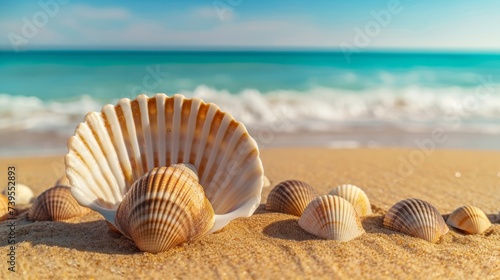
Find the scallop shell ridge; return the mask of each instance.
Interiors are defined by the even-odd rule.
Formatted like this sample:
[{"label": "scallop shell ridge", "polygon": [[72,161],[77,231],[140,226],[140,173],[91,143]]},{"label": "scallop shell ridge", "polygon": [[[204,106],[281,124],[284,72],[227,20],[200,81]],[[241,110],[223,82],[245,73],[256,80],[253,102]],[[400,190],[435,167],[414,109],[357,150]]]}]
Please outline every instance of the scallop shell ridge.
[{"label": "scallop shell ridge", "polygon": [[476,207],[467,205],[458,208],[450,214],[447,220],[447,224],[453,227],[461,230],[469,234],[480,234],[487,230],[492,225],[489,219],[484,212],[480,209]]},{"label": "scallop shell ridge", "polygon": [[372,213],[370,202],[365,192],[360,188],[354,185],[348,184],[344,184],[337,187],[330,191],[329,195],[336,195],[341,197],[345,199],[351,203],[357,212],[360,217],[371,215]]},{"label": "scallop shell ridge", "polygon": [[438,210],[428,202],[418,199],[413,198],[400,201],[392,206],[384,217],[383,224],[386,228],[404,233],[408,235],[426,240],[433,243],[437,242],[440,237],[449,231],[448,227]]},{"label": "scallop shell ridge", "polygon": [[317,195],[314,189],[307,183],[297,180],[288,180],[280,183],[272,189],[268,196],[266,204],[266,210],[285,213],[297,216],[301,216],[303,211],[307,206]]},{"label": "scallop shell ridge", "polygon": [[109,222],[113,223],[118,206],[134,182],[143,175],[154,168],[180,163],[187,163],[192,165],[217,216],[214,231],[221,228],[234,218],[251,216],[259,205],[263,182],[263,169],[257,145],[244,126],[227,113],[223,112],[214,104],[206,103],[197,98],[188,99],[181,95],[168,97],[164,94],[158,94],[150,98],[145,95],[139,95],[135,100],[121,99],[116,106],[106,104],[100,112],[92,112],[86,115],[84,122],[80,124],[68,142],[69,151],[65,158],[66,166],[66,174],[73,186],[72,193],[80,203],[102,214]]},{"label": "scallop shell ridge", "polygon": [[325,239],[331,239],[341,241],[348,241],[357,237],[365,233],[360,220],[353,206],[346,200],[338,196],[324,195],[316,198],[307,206],[298,222],[300,227],[312,234]]}]

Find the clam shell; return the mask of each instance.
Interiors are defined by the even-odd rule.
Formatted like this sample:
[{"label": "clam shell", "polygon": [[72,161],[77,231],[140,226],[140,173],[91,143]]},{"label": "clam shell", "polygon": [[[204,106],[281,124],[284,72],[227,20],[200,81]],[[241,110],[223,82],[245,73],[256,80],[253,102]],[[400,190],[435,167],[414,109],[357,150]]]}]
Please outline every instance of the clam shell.
[{"label": "clam shell", "polygon": [[[15,187],[15,201],[16,205],[23,205],[31,203],[32,200],[34,196],[33,192],[30,187],[27,186],[23,184],[16,184]],[[7,196],[8,194],[8,187],[6,187],[2,193],[2,194]]]},{"label": "clam shell", "polygon": [[216,214],[216,220],[212,232],[222,228],[232,219],[250,216],[259,205],[263,183],[263,169],[257,145],[248,133],[244,125],[234,120],[232,116],[219,110],[215,104],[208,104],[197,98],[188,99],[181,95],[168,97],[164,94],[158,94],[150,98],[145,95],[139,95],[135,100],[121,99],[116,106],[106,104],[100,112],[91,112],[85,117],[85,121],[78,126],[75,133],[68,141],[68,153],[65,158],[66,166],[66,174],[73,186],[72,193],[79,203],[101,213],[110,223],[115,224],[116,209],[133,183],[144,174],[155,167],[169,166],[178,163],[188,163],[193,165],[198,174],[200,183]]},{"label": "clam shell", "polygon": [[116,218],[117,228],[126,236],[133,240],[141,251],[156,253],[164,251],[179,244],[197,239],[211,229],[214,223],[214,212],[210,203],[205,196],[203,188],[191,174],[188,168],[168,167],[155,168],[137,180],[125,196],[117,211]]},{"label": "clam shell", "polygon": [[280,183],[272,189],[268,196],[266,204],[266,210],[271,211],[280,212],[297,216],[301,216],[304,210],[307,206],[317,195],[314,189],[307,183],[297,180],[288,180]]},{"label": "clam shell", "polygon": [[5,221],[8,217],[9,213],[8,212],[8,199],[5,195],[1,194],[0,195],[0,221]]},{"label": "clam shell", "polygon": [[487,230],[492,225],[490,221],[484,212],[480,209],[476,207],[472,206],[463,206],[458,208],[450,214],[447,220],[447,224],[453,227],[461,230],[469,234],[480,234]]},{"label": "clam shell", "polygon": [[419,199],[412,198],[400,201],[391,207],[384,218],[383,224],[386,228],[404,233],[408,235],[426,240],[433,243],[437,242],[440,237],[449,231],[448,227],[441,215],[436,208],[427,202]]},{"label": "clam shell", "polygon": [[33,221],[59,221],[68,219],[74,217],[83,215],[89,212],[89,208],[81,207],[71,194],[70,187],[64,186],[56,186],[47,190],[38,196],[29,210],[27,218]]},{"label": "clam shell", "polygon": [[354,185],[348,184],[344,184],[337,187],[330,191],[329,195],[336,195],[341,197],[345,199],[351,203],[360,217],[371,215],[372,213],[370,202],[367,196],[363,190],[358,187]]},{"label": "clam shell", "polygon": [[353,206],[346,200],[338,196],[324,195],[316,198],[307,206],[299,220],[298,219],[299,226],[308,232],[324,239],[331,239],[341,241],[349,241],[365,233],[360,220]]}]

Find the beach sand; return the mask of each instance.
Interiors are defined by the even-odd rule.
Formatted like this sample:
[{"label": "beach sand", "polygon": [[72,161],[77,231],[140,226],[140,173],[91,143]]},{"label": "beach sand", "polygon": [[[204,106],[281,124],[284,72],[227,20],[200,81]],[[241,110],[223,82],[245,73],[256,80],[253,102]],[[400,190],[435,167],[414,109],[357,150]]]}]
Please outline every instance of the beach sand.
[{"label": "beach sand", "polygon": [[[8,272],[8,222],[0,222],[0,279],[95,279],[146,278],[169,279],[176,278],[203,279],[330,279],[334,278],[353,279],[367,278],[376,279],[500,279],[500,226],[496,224],[483,234],[467,236],[452,230],[435,244],[382,228],[383,216],[391,206],[402,199],[414,197],[429,201],[445,216],[459,206],[470,204],[481,208],[495,224],[500,223],[500,152],[486,151],[457,151],[439,150],[427,155],[418,150],[396,149],[368,149],[274,148],[260,152],[266,174],[272,186],[263,189],[262,204],[252,217],[234,220],[220,232],[205,236],[198,240],[159,254],[142,253],[135,247],[134,243],[109,231],[102,217],[95,212],[63,222],[31,222],[21,219],[15,221],[16,261],[16,273]],[[356,239],[346,242],[319,239],[303,231],[297,224],[298,217],[265,211],[264,202],[273,185],[287,179],[298,179],[308,182],[321,194],[325,194],[340,183],[352,183],[362,188],[370,198],[374,214],[363,219],[363,225],[367,233]],[[4,158],[0,160],[0,183],[5,186],[7,166],[16,165],[17,182],[31,186],[36,195],[52,185],[64,173],[63,156],[39,158]]]}]

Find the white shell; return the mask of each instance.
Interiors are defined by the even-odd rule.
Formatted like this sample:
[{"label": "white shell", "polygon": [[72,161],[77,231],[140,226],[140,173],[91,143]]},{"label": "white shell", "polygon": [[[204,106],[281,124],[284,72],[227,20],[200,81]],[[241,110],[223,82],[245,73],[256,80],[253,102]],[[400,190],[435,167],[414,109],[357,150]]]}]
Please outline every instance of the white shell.
[{"label": "white shell", "polygon": [[178,163],[190,163],[195,167],[201,184],[216,214],[215,223],[211,231],[218,231],[234,218],[250,216],[259,207],[263,182],[263,169],[257,145],[249,135],[244,125],[234,120],[232,116],[219,110],[215,104],[208,104],[197,98],[188,99],[181,95],[168,97],[164,94],[158,94],[150,98],[145,95],[139,95],[135,100],[121,99],[116,106],[106,104],[100,112],[93,112],[86,114],[85,121],[78,126],[75,133],[68,141],[68,153],[65,158],[66,166],[66,174],[72,185],[72,194],[80,204],[100,213],[113,225],[117,208],[131,185],[141,176],[155,167],[169,166]]},{"label": "white shell", "polygon": [[492,225],[489,219],[484,212],[480,209],[476,207],[472,206],[463,206],[458,208],[450,214],[447,220],[447,224],[455,228],[459,229],[468,234],[480,234],[487,230]]},{"label": "white shell", "polygon": [[357,214],[361,217],[373,214],[372,213],[370,202],[367,196],[363,190],[358,187],[354,185],[348,184],[344,184],[337,187],[330,191],[329,195],[336,195],[341,197],[349,201],[356,210]]},{"label": "white shell", "polygon": [[421,238],[429,242],[434,243],[438,241],[440,237],[449,231],[448,227],[438,210],[428,202],[418,199],[413,198],[400,201],[392,206],[384,217],[383,224],[386,228],[404,233],[411,236]]},{"label": "white shell", "polygon": [[365,233],[360,220],[353,206],[346,200],[338,196],[324,195],[316,198],[307,206],[299,220],[298,219],[299,226],[308,232],[324,239],[331,239],[341,241],[348,241],[357,237]]},{"label": "white shell", "polygon": [[[16,205],[23,205],[31,203],[32,200],[34,195],[32,190],[27,186],[23,184],[16,184],[15,189],[15,201]],[[2,193],[3,195],[7,196],[8,194],[8,187],[6,187]]]}]

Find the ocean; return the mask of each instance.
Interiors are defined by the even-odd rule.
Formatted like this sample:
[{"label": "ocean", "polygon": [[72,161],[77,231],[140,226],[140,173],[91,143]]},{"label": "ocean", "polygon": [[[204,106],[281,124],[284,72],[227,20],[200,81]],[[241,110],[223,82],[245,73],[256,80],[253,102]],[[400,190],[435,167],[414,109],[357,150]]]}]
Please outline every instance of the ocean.
[{"label": "ocean", "polygon": [[[351,54],[349,62],[342,52],[314,51],[62,51],[29,51],[25,52],[0,52],[0,156],[59,154],[66,152],[66,141],[88,111],[98,111],[104,104],[115,103],[121,98],[132,98],[141,93],[151,95],[160,92],[170,95],[177,93],[215,103],[223,110],[229,112],[238,120],[244,123],[261,147],[291,146],[354,147],[416,147],[430,139],[436,148],[483,149],[500,149],[500,54],[363,52]],[[444,135],[439,141],[432,138],[436,131]]]}]

